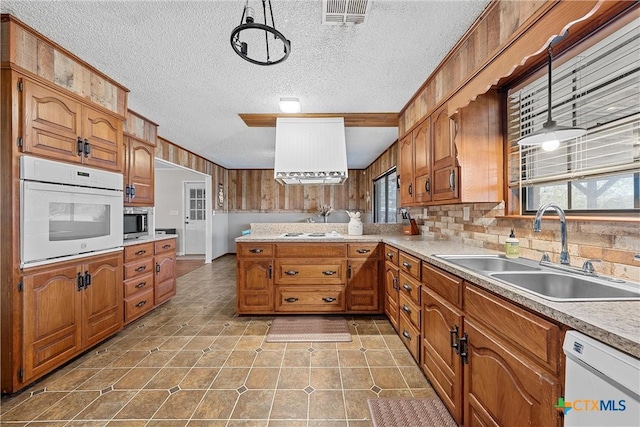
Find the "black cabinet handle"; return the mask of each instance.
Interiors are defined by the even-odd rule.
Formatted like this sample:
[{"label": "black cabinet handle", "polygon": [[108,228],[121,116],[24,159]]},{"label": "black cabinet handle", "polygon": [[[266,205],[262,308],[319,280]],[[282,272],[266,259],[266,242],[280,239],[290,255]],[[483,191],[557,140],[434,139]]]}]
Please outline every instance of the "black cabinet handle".
[{"label": "black cabinet handle", "polygon": [[408,194],[411,195],[412,195],[412,184],[409,184],[408,189]]},{"label": "black cabinet handle", "polygon": [[412,310],[411,311],[410,307],[405,304],[404,306],[403,304],[403,311],[404,311],[409,314],[411,314]]},{"label": "black cabinet handle", "polygon": [[135,284],[135,288],[138,288],[139,289],[145,286],[146,284],[146,282],[142,282],[138,283],[136,286]]},{"label": "black cabinet handle", "polygon": [[287,302],[292,303],[298,301],[298,298],[292,297],[288,297],[290,298],[285,298],[284,301]]},{"label": "black cabinet handle", "polygon": [[450,174],[449,179],[450,189],[453,190],[455,189],[455,170],[452,170]]},{"label": "black cabinet handle", "polygon": [[347,271],[347,278],[350,279],[352,275],[352,270],[351,265],[349,265]]},{"label": "black cabinet handle", "polygon": [[134,306],[138,308],[139,308],[145,305],[147,301],[145,300],[143,300],[141,301]]},{"label": "black cabinet handle", "polygon": [[161,268],[160,265],[161,264],[156,263],[156,273],[159,273]]},{"label": "black cabinet handle", "polygon": [[256,249],[250,249],[249,252],[254,254],[258,254],[263,252],[263,249],[259,248],[254,248]]},{"label": "black cabinet handle", "polygon": [[425,183],[425,189],[426,193],[430,193],[430,179],[427,179]]},{"label": "black cabinet handle", "polygon": [[272,277],[272,265],[269,265],[268,272],[268,278],[271,279]]},{"label": "black cabinet handle", "polygon": [[138,272],[144,271],[146,268],[146,266],[141,266],[137,268],[136,267],[135,271]]},{"label": "black cabinet handle", "polygon": [[404,261],[402,264],[405,268],[410,269],[412,268],[412,264],[408,262]]},{"label": "black cabinet handle", "polygon": [[82,156],[84,149],[84,143],[81,137],[78,137],[77,140],[77,154],[78,156]]},{"label": "black cabinet handle", "polygon": [[84,289],[84,276],[81,274],[83,273],[77,273],[77,290],[80,291]]},{"label": "black cabinet handle", "polygon": [[125,188],[125,196],[129,197],[131,194],[131,187],[128,185],[126,185]]},{"label": "black cabinet handle", "polygon": [[398,279],[397,275],[396,277],[395,275],[393,278],[393,289],[398,290],[399,290]]},{"label": "black cabinet handle", "polygon": [[130,196],[131,198],[135,198],[136,194],[135,185],[131,185],[130,188]]},{"label": "black cabinet handle", "polygon": [[325,271],[321,272],[325,275],[329,276],[337,274],[336,273],[336,271],[326,270],[328,271]]},{"label": "black cabinet handle", "polygon": [[135,255],[139,256],[145,254],[146,252],[146,250],[140,250],[136,252],[135,251]]},{"label": "black cabinet handle", "polygon": [[87,158],[91,152],[91,146],[88,140],[86,138],[84,141],[83,147],[84,157]]},{"label": "black cabinet handle", "polygon": [[457,355],[458,353],[459,355],[459,339],[458,335],[459,329],[458,324],[454,325],[454,329],[450,330],[450,343],[451,347],[455,349]]},{"label": "black cabinet handle", "polygon": [[459,346],[460,346],[459,350],[459,354],[462,360],[463,364],[468,364],[468,337],[467,333],[464,333],[462,338],[459,339]]},{"label": "black cabinet handle", "polygon": [[299,272],[295,270],[289,270],[284,272],[287,275],[297,275]]},{"label": "black cabinet handle", "polygon": [[360,254],[365,254],[370,252],[370,249],[359,249],[355,251]]},{"label": "black cabinet handle", "polygon": [[92,278],[89,272],[87,271],[85,271],[84,280],[84,287],[85,289],[89,286],[91,285],[91,280]]},{"label": "black cabinet handle", "polygon": [[171,248],[171,244],[166,244],[161,248],[166,249]]},{"label": "black cabinet handle", "polygon": [[409,333],[406,330],[402,332],[402,335],[409,340],[411,340],[412,339]]},{"label": "black cabinet handle", "polygon": [[324,301],[330,303],[330,302],[334,302],[336,299],[332,297],[326,297],[322,298],[323,300]]},{"label": "black cabinet handle", "polygon": [[413,288],[409,285],[406,283],[404,283],[402,287],[404,287],[402,288],[409,292],[412,292]]}]

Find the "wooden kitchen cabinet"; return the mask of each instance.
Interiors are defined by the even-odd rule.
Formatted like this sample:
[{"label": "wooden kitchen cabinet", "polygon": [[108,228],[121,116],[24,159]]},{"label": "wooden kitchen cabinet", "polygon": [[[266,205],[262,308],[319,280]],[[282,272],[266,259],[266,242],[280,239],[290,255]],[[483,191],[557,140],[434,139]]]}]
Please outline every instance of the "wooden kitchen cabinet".
[{"label": "wooden kitchen cabinet", "polygon": [[382,282],[379,277],[380,271],[380,247],[382,246],[377,243],[363,243],[359,244],[347,244],[348,257],[347,276],[347,309],[352,312],[380,312],[380,305],[382,292],[381,287]]},{"label": "wooden kitchen cabinet", "polygon": [[433,159],[432,172],[433,176],[432,197],[434,201],[454,200],[458,198],[459,190],[459,169],[456,164],[456,147],[454,143],[455,132],[457,131],[455,122],[449,118],[448,112],[445,104],[433,113]]},{"label": "wooden kitchen cabinet", "polygon": [[38,267],[26,271],[23,277],[23,304],[25,314],[23,328],[23,360],[17,374],[21,382],[28,383],[49,372],[71,358],[122,328],[122,253],[117,253],[85,258],[82,262],[72,261]]},{"label": "wooden kitchen cabinet", "polygon": [[399,174],[400,184],[400,200],[401,206],[410,206],[414,204],[415,168],[413,142],[412,135],[410,133],[399,141],[400,168]]},{"label": "wooden kitchen cabinet", "polygon": [[157,129],[158,125],[128,109],[125,123],[124,138],[125,164],[124,171],[125,195],[124,206],[154,206],[154,201],[155,148],[157,144]]},{"label": "wooden kitchen cabinet", "polygon": [[124,160],[123,141],[123,129],[122,120],[76,100],[70,96],[65,95],[60,91],[41,85],[26,78],[19,78],[19,84],[22,88],[22,105],[24,109],[24,138],[22,138],[22,152],[58,160],[82,164],[122,173]]},{"label": "wooden kitchen cabinet", "polygon": [[431,137],[431,123],[429,117],[409,134],[400,140],[400,189],[401,205],[407,205],[420,204],[431,200],[431,158],[432,154]]},{"label": "wooden kitchen cabinet", "polygon": [[385,244],[385,276],[384,280],[385,288],[385,313],[396,331],[399,329],[399,313],[398,309],[399,299],[399,278],[398,255],[398,250],[391,246]]},{"label": "wooden kitchen cabinet", "polygon": [[237,268],[237,305],[236,310],[240,313],[269,313],[274,310],[273,303],[273,244],[269,243],[265,244],[241,243],[237,243],[236,250],[238,255]]},{"label": "wooden kitchen cabinet", "polygon": [[176,238],[154,241],[155,267],[154,305],[156,306],[165,302],[176,294]]}]

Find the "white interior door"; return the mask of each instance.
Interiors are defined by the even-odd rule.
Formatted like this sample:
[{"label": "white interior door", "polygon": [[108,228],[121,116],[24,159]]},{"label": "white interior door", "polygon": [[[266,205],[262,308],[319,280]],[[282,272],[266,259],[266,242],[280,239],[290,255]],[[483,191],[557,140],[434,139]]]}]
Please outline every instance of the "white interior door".
[{"label": "white interior door", "polygon": [[205,182],[185,182],[185,239],[184,237],[185,246],[184,255],[201,254],[205,254],[206,234],[206,214],[207,210]]}]

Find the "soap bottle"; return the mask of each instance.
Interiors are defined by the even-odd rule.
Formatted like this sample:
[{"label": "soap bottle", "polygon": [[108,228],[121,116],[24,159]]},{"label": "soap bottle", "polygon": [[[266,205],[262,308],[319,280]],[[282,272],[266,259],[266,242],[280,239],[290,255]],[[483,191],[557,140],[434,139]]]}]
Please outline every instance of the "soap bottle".
[{"label": "soap bottle", "polygon": [[507,258],[518,258],[520,254],[519,241],[515,236],[513,228],[509,236],[505,241],[505,254]]}]

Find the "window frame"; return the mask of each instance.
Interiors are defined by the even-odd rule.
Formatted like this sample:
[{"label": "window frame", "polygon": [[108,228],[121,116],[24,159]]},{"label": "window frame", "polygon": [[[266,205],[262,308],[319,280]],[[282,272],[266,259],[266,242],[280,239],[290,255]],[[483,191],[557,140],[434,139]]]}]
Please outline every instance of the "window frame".
[{"label": "window frame", "polygon": [[[392,167],[392,168],[383,173],[372,180],[373,196],[373,206],[372,217],[373,223],[388,224],[392,224],[397,223],[398,190],[399,176],[397,172],[397,167]],[[396,204],[396,209],[392,214],[389,209],[389,192],[385,191],[385,202],[386,222],[380,222],[378,216],[378,200],[376,190],[376,182],[384,179],[384,188],[388,191],[389,185],[389,176],[394,173],[396,177],[396,190],[394,193]],[[393,218],[393,222],[388,220]]]}]

